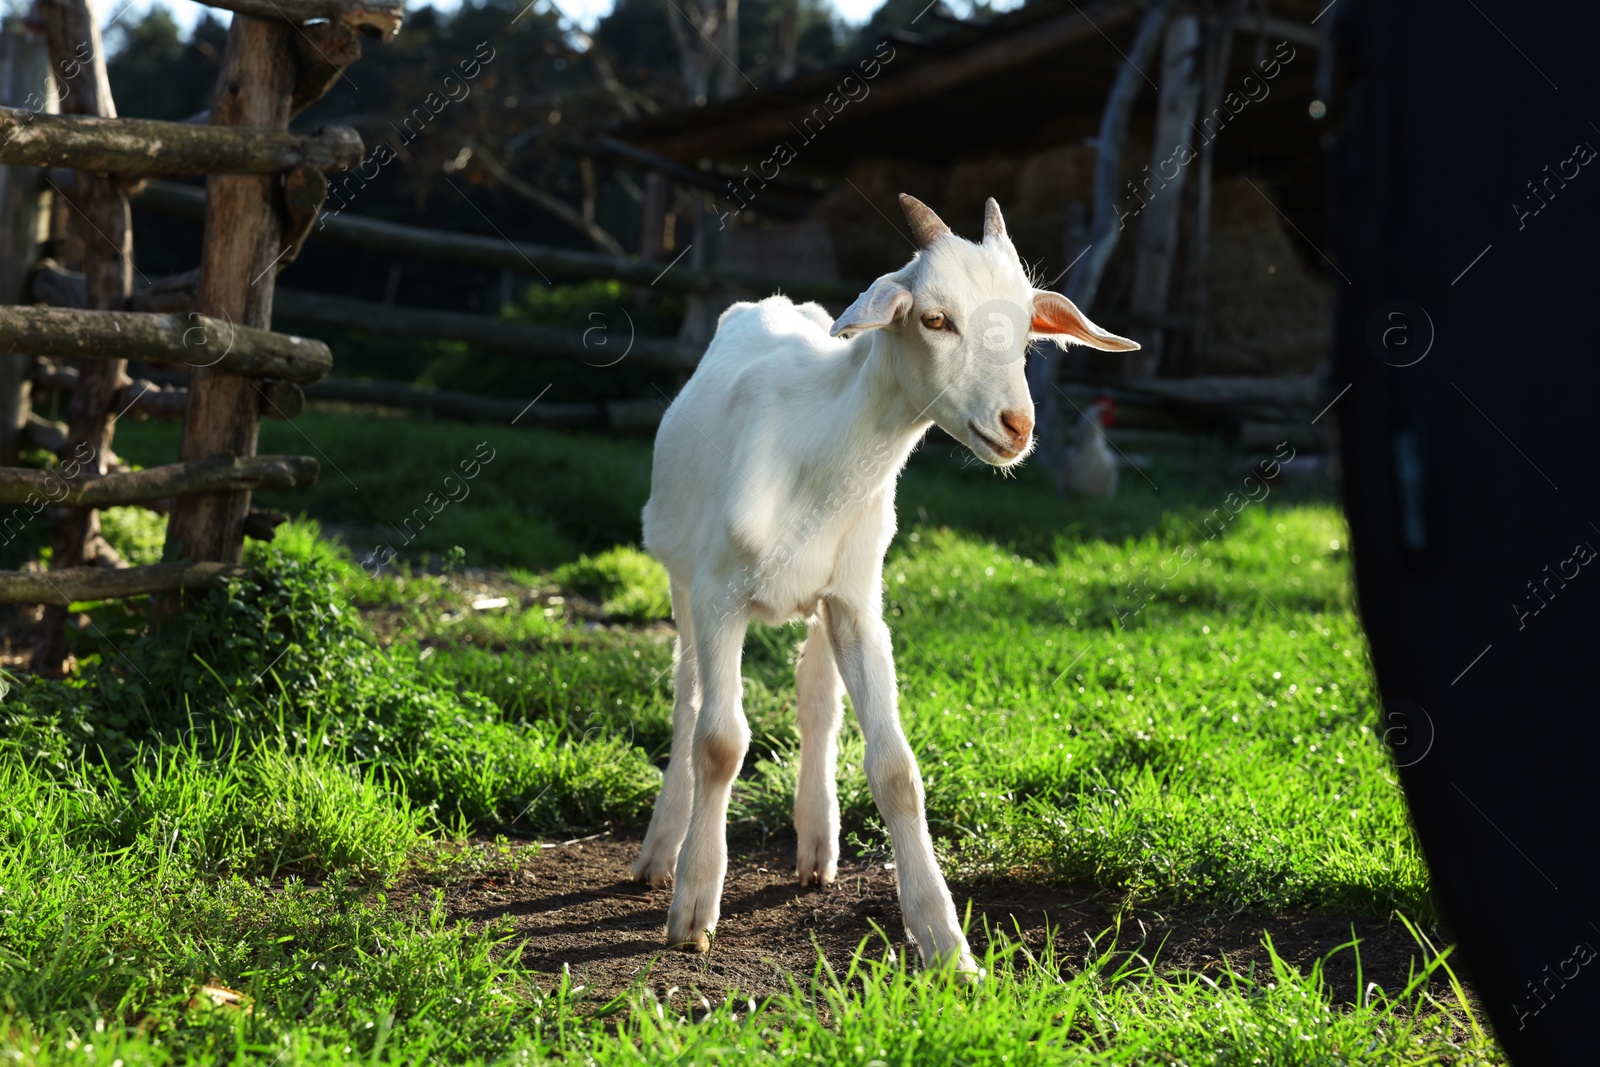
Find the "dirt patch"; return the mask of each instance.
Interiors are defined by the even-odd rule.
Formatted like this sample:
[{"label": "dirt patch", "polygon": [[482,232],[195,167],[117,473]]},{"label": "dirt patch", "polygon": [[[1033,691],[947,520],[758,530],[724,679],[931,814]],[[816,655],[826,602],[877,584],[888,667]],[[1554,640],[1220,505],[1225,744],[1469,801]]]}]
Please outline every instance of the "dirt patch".
[{"label": "dirt patch", "polygon": [[[793,881],[794,843],[731,846],[722,913],[713,949],[704,956],[665,949],[663,933],[672,890],[639,886],[628,879],[639,842],[606,838],[558,846],[516,841],[508,856],[443,875],[409,875],[390,899],[407,899],[414,890],[430,901],[433,886],[445,886],[449,918],[480,923],[511,917],[515,940],[527,939],[522,962],[536,971],[556,975],[565,966],[601,1000],[623,991],[647,973],[651,989],[695,989],[714,1002],[733,990],[756,998],[788,989],[790,975],[804,983],[816,967],[819,951],[840,971],[864,938],[872,955],[882,956],[886,934],[897,951],[908,951],[892,873],[879,862],[843,860],[838,885],[828,890],[802,889]],[[1400,923],[1352,913],[1313,910],[1225,915],[1202,907],[1180,910],[1137,909],[1122,915],[1118,947],[1155,958],[1163,971],[1272,973],[1263,938],[1270,935],[1279,955],[1303,973],[1355,934],[1361,939],[1362,980],[1398,994],[1422,959],[1416,943]],[[1059,962],[1070,972],[1107,947],[1117,918],[1115,902],[1103,894],[1007,879],[953,885],[958,911],[972,905],[971,941],[981,958],[991,929],[1022,940],[1036,954],[1053,937]],[[1323,965],[1336,999],[1351,1003],[1359,994],[1354,955],[1345,950]]]}]

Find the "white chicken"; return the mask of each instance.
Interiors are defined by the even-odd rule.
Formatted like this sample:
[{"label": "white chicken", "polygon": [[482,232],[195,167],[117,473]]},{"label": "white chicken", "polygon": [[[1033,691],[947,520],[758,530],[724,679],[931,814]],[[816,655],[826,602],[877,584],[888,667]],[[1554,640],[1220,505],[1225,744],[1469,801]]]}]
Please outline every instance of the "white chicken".
[{"label": "white chicken", "polygon": [[1086,496],[1112,497],[1116,494],[1118,482],[1116,460],[1104,432],[1115,420],[1115,402],[1108,396],[1101,396],[1095,400],[1083,414],[1076,444],[1065,453],[1059,473],[1060,486],[1063,491]]}]

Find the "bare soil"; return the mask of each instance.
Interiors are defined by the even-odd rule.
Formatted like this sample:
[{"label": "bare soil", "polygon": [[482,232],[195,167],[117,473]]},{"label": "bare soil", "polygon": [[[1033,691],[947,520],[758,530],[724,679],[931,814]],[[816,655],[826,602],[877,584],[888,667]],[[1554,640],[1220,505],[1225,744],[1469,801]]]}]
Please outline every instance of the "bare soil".
[{"label": "bare soil", "polygon": [[[825,891],[796,884],[793,841],[732,844],[721,917],[711,951],[704,955],[668,949],[663,941],[671,888],[652,889],[629,880],[639,841],[605,837],[566,844],[513,841],[509,856],[487,858],[436,874],[408,874],[389,899],[403,900],[417,892],[424,903],[442,886],[449,918],[481,924],[510,917],[513,943],[526,940],[523,965],[554,976],[567,967],[595,999],[606,1000],[642,980],[651,990],[695,990],[713,1003],[732,993],[757,998],[788,990],[791,976],[804,988],[822,955],[841,974],[862,941],[875,959],[890,947],[916,955],[905,936],[892,871],[860,858],[841,860],[839,882]],[[1023,942],[1036,954],[1052,939],[1061,968],[1069,973],[1112,946],[1154,959],[1162,972],[1187,971],[1218,977],[1224,970],[1270,978],[1271,966],[1264,940],[1269,934],[1279,955],[1303,973],[1357,936],[1363,974],[1358,984],[1355,955],[1346,948],[1323,963],[1335,1000],[1353,1003],[1368,982],[1396,995],[1422,963],[1421,949],[1398,920],[1325,910],[1222,914],[1208,908],[1122,910],[1104,893],[1002,878],[952,885],[959,912],[971,905],[970,941],[980,959],[993,931]]]}]

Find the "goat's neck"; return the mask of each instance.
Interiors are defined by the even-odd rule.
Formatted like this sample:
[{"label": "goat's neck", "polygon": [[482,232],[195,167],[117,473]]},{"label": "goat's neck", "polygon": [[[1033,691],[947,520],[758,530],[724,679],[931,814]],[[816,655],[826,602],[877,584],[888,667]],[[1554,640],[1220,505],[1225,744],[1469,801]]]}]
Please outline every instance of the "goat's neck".
[{"label": "goat's neck", "polygon": [[886,459],[882,480],[892,480],[916,443],[933,422],[925,407],[920,409],[907,394],[898,374],[890,340],[875,331],[858,338],[839,384],[841,409],[849,429],[838,437],[840,458],[853,463],[867,457]]}]

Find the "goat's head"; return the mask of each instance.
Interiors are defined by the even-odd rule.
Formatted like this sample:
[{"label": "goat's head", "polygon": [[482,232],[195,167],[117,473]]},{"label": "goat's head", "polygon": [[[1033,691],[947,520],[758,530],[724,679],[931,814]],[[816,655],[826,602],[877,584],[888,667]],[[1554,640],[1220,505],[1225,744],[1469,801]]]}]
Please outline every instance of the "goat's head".
[{"label": "goat's head", "polygon": [[1134,351],[1140,345],[1097,327],[1065,296],[1034,288],[1006,231],[998,203],[987,200],[984,235],[980,244],[957,237],[926,205],[903,193],[899,199],[920,250],[905,268],[876,280],[833,324],[832,335],[881,330],[899,382],[909,401],[948,433],[967,444],[978,458],[998,467],[1018,463],[1033,447],[1034,410],[1023,367],[1029,340],[1084,344],[1105,351]]}]

